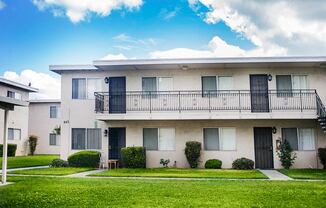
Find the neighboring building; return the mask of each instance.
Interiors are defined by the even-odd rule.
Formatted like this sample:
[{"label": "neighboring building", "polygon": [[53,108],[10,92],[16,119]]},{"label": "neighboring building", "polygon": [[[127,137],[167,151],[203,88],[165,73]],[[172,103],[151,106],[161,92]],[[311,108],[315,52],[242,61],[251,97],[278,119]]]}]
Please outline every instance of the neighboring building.
[{"label": "neighboring building", "polygon": [[[27,142],[28,138],[28,107],[23,107],[15,106],[14,111],[9,111],[8,128],[8,144],[17,144],[16,155],[24,155],[28,154]],[[7,97],[24,101],[29,101],[29,93],[37,92],[39,91],[35,88],[28,86],[15,82],[2,78],[0,78],[0,96]],[[0,143],[3,144],[3,125],[0,125]],[[4,111],[0,109],[0,123],[3,123],[4,115]]]},{"label": "neighboring building", "polygon": [[29,135],[34,135],[38,136],[38,143],[36,149],[36,154],[60,154],[60,127],[61,123],[60,116],[60,100],[31,100],[29,107]]},{"label": "neighboring building", "polygon": [[233,160],[244,156],[255,161],[256,168],[281,168],[276,151],[280,139],[287,139],[297,152],[294,168],[321,168],[317,155],[317,148],[326,146],[325,124],[323,120],[326,115],[326,110],[322,103],[326,101],[326,57],[297,57],[225,58],[140,60],[94,61],[92,65],[50,65],[50,70],[61,75],[61,158],[65,159],[71,154],[78,151],[88,149],[101,151],[104,159],[120,159],[120,148],[126,146],[145,146],[147,150],[147,167],[158,167],[161,158],[170,159],[172,164],[176,161],[177,167],[189,167],[184,152],[186,141],[194,140],[202,142],[201,166],[209,159],[217,158],[223,161],[223,168],[230,168]]}]

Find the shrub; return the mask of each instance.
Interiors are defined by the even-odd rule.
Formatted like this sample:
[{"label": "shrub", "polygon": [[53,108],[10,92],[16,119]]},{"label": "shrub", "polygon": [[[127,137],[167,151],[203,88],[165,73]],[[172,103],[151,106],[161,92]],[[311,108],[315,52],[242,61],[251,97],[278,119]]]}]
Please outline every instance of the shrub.
[{"label": "shrub", "polygon": [[67,167],[69,166],[67,161],[60,159],[55,159],[48,165],[51,167]]},{"label": "shrub", "polygon": [[222,163],[223,162],[217,159],[210,159],[206,161],[205,166],[206,169],[221,169]]},{"label": "shrub", "polygon": [[146,168],[146,151],[144,147],[126,147],[121,149],[122,159],[123,165],[127,168]]},{"label": "shrub", "polygon": [[161,160],[160,158],[160,164],[164,166],[163,167],[167,168],[169,163],[170,163],[170,160],[168,159],[166,160],[162,158]]},{"label": "shrub", "polygon": [[[16,144],[8,144],[7,152],[7,156],[10,157],[14,157],[16,152],[17,146]],[[3,146],[4,145],[0,144],[0,157],[4,156],[3,155]]]},{"label": "shrub", "polygon": [[251,160],[247,158],[241,157],[243,158],[239,158],[233,161],[232,166],[233,169],[243,170],[254,169],[254,161]]},{"label": "shrub", "polygon": [[36,149],[38,138],[38,137],[34,135],[30,135],[29,138],[28,142],[30,151],[31,156],[32,154],[33,156]]},{"label": "shrub", "polygon": [[324,169],[326,169],[326,148],[319,148],[318,151],[318,155],[320,160],[322,164]]},{"label": "shrub", "polygon": [[93,168],[99,167],[100,158],[101,156],[100,152],[96,151],[80,151],[68,157],[68,162],[69,166],[76,167],[95,167]]},{"label": "shrub", "polygon": [[284,139],[281,143],[280,145],[280,149],[277,153],[278,156],[280,160],[281,164],[285,169],[289,169],[293,164],[295,159],[296,159],[296,155],[297,154],[293,153],[293,150],[288,141]]},{"label": "shrub", "polygon": [[200,157],[201,151],[201,143],[196,141],[190,141],[186,142],[185,154],[188,162],[191,168],[197,168],[198,166],[198,162]]}]

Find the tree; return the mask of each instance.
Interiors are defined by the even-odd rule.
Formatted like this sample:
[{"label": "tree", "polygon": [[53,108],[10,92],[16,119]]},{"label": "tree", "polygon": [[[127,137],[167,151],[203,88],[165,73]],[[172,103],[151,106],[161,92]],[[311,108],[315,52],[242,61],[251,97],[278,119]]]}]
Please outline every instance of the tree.
[{"label": "tree", "polygon": [[30,154],[33,155],[34,155],[34,153],[36,149],[38,138],[38,137],[34,135],[30,135],[29,138],[28,142],[30,150]]},{"label": "tree", "polygon": [[281,165],[286,169],[288,169],[293,165],[296,158],[296,154],[292,152],[294,151],[293,150],[290,144],[287,140],[283,139],[280,145],[280,149],[277,153],[278,156],[281,162]]}]

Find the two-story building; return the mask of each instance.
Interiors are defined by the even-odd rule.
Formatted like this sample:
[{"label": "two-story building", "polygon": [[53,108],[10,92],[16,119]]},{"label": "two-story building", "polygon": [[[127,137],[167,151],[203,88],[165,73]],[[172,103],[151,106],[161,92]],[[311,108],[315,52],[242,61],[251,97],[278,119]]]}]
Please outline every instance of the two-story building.
[{"label": "two-story building", "polygon": [[147,150],[147,167],[158,167],[161,158],[168,159],[178,167],[189,167],[184,152],[186,141],[201,141],[202,147],[201,166],[209,159],[220,159],[223,163],[223,168],[230,168],[234,160],[241,157],[246,157],[255,161],[256,168],[281,168],[277,153],[277,146],[282,139],[288,140],[298,156],[293,167],[300,168],[321,168],[317,155],[317,147],[326,147],[325,119],[326,113],[323,102],[326,102],[326,57],[245,57],[238,58],[167,59],[95,61],[90,65],[51,65],[50,70],[61,75],[61,119],[61,156],[64,160],[71,154],[77,151],[88,149],[101,151],[105,160],[121,158],[120,149],[126,146],[144,146]]},{"label": "two-story building", "polygon": [[[28,140],[28,123],[29,111],[28,106],[15,106],[13,111],[9,111],[8,122],[8,144],[17,144],[16,155],[21,156],[19,155],[24,155],[28,154],[27,142]],[[0,78],[0,96],[27,102],[29,99],[29,93],[34,93],[39,91],[35,88],[15,82],[2,78]],[[0,124],[0,144],[4,143],[3,142],[3,130],[4,126]],[[4,111],[0,109],[0,123],[3,124],[4,115]]]},{"label": "two-story building", "polygon": [[30,100],[29,107],[29,125],[28,127],[30,135],[36,135],[38,138],[38,143],[36,149],[35,154],[60,154],[60,127],[61,123],[60,112],[60,107],[61,101],[53,99],[40,99],[36,100]]}]

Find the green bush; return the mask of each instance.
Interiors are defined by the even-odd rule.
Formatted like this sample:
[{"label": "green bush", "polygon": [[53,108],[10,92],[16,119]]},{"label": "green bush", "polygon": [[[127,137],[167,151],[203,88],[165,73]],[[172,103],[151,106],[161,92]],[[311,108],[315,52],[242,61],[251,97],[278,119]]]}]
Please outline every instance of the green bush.
[{"label": "green bush", "polygon": [[51,167],[68,167],[69,165],[67,161],[60,159],[55,159],[48,165]]},{"label": "green bush", "polygon": [[210,159],[206,161],[205,166],[206,169],[221,169],[222,163],[223,162],[217,159]]},{"label": "green bush", "polygon": [[326,148],[319,148],[318,151],[318,155],[320,160],[322,164],[324,169],[326,169]]},{"label": "green bush", "polygon": [[247,158],[241,157],[243,158],[239,158],[233,161],[232,166],[233,169],[246,170],[250,169],[254,169],[254,161],[251,160]]},{"label": "green bush", "polygon": [[76,167],[92,167],[96,168],[99,167],[100,157],[101,157],[101,153],[97,151],[80,151],[68,157],[68,162],[69,166]]},{"label": "green bush", "polygon": [[289,142],[285,139],[281,142],[280,146],[280,150],[277,153],[278,156],[280,160],[282,166],[286,169],[288,169],[293,165],[296,158],[296,155],[293,151],[292,147],[291,147]]},{"label": "green bush", "polygon": [[198,166],[198,162],[200,157],[201,151],[201,143],[196,141],[190,141],[186,142],[185,154],[188,162],[191,168],[197,168]]},{"label": "green bush", "polygon": [[[8,144],[7,152],[7,156],[10,157],[14,157],[16,152],[17,146],[16,144]],[[4,145],[0,144],[0,157],[4,156],[3,155],[3,146]]]},{"label": "green bush", "polygon": [[36,149],[36,147],[38,143],[38,137],[34,135],[30,135],[28,141],[30,152],[31,156],[32,154],[33,156]]},{"label": "green bush", "polygon": [[126,147],[121,149],[122,159],[123,165],[127,168],[146,168],[146,151],[144,147]]}]

